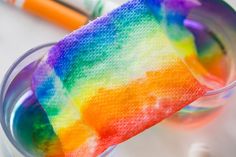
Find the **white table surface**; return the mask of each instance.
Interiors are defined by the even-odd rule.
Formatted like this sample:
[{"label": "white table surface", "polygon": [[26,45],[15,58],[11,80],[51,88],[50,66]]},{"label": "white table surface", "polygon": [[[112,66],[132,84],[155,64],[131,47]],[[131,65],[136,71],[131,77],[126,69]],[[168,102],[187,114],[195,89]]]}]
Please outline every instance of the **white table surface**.
[{"label": "white table surface", "polygon": [[[236,103],[235,105],[236,99],[234,99],[231,104],[227,106],[224,112],[215,121],[204,127],[193,131],[183,131],[164,126],[162,124],[154,127],[118,146],[113,153],[113,157],[186,157],[191,144],[201,142],[206,143],[212,151],[212,157],[236,157]],[[29,49],[44,43],[57,41],[67,34],[68,32],[52,24],[33,16],[0,2],[0,81],[10,65],[20,56]],[[236,6],[236,0],[228,0],[235,6]],[[0,149],[0,157],[6,157],[2,153]]]}]

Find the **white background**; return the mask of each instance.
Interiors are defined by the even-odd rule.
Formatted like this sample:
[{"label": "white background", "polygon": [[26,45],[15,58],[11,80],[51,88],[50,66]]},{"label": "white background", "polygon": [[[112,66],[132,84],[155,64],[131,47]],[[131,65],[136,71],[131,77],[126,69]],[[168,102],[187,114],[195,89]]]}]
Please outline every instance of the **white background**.
[{"label": "white background", "polygon": [[[231,104],[227,106],[223,114],[216,120],[205,127],[192,131],[184,131],[167,127],[161,124],[150,129],[138,136],[118,146],[113,153],[113,157],[187,157],[188,150],[193,143],[204,143],[208,145],[212,152],[212,157],[236,157],[236,105],[233,99]],[[44,43],[53,42],[60,40],[64,36],[69,33],[69,32],[36,17],[23,12],[13,7],[0,2],[0,81],[4,74],[12,63],[20,56],[29,49]],[[236,0],[227,0],[232,3],[236,6]],[[6,155],[0,154],[1,157],[5,157]]]}]

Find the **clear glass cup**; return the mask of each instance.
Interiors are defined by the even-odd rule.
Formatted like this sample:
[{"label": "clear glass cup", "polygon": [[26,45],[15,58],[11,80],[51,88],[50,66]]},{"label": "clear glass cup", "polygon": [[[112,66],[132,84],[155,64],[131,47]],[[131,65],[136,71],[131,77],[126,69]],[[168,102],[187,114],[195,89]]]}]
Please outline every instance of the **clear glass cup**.
[{"label": "clear glass cup", "polygon": [[[10,68],[6,74],[4,78],[1,86],[0,97],[0,119],[1,125],[0,136],[0,140],[3,144],[2,143],[0,147],[0,151],[4,156],[11,157],[33,157],[42,156],[41,152],[38,152],[38,150],[34,150],[32,146],[32,141],[33,135],[41,133],[39,132],[33,133],[32,130],[24,130],[27,128],[19,128],[25,125],[29,126],[33,125],[34,118],[33,114],[41,114],[42,117],[42,111],[39,107],[39,105],[30,88],[31,78],[34,71],[43,56],[47,53],[54,43],[49,43],[32,49],[27,52],[14,63]],[[115,147],[111,147],[102,154],[101,157],[107,157],[113,149]],[[30,137],[24,140],[21,136],[25,135]],[[43,123],[47,124],[44,119],[39,119],[44,121]],[[18,114],[19,108],[22,113]],[[26,116],[32,116],[27,118]]]},{"label": "clear glass cup", "polygon": [[[224,106],[231,103],[231,97],[235,91],[236,81],[236,46],[235,42],[236,38],[236,31],[234,30],[236,27],[236,15],[235,11],[231,6],[227,5],[222,1],[210,0],[202,1],[202,6],[192,10],[189,15],[187,20],[185,20],[185,26],[193,33],[195,37],[195,41],[198,49],[200,51],[202,47],[207,47],[210,41],[217,45],[225,58],[225,64],[221,65],[221,74],[226,76],[225,77],[226,86],[220,89],[213,90],[209,92],[204,96],[189,105],[168,119],[167,118],[167,122],[173,126],[177,126],[179,128],[190,129],[194,129],[203,126],[216,118],[221,112],[224,108]],[[204,65],[208,65],[208,63]]]}]

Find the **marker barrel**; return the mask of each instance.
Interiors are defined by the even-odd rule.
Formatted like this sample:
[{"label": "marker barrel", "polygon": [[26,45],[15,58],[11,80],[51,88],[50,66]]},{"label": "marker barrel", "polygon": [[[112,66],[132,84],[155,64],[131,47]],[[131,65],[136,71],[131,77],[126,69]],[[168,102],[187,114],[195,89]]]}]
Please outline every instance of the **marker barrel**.
[{"label": "marker barrel", "polygon": [[54,23],[63,27],[71,31],[77,29],[82,26],[86,24],[88,21],[89,20],[87,16],[75,11],[52,0],[10,0],[6,1],[17,6],[33,14],[43,18]]}]

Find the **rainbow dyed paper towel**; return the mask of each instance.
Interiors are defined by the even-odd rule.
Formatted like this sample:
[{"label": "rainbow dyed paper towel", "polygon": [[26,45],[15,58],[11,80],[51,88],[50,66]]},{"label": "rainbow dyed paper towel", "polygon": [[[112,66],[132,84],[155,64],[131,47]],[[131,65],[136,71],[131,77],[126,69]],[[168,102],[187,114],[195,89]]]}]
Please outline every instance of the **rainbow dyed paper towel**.
[{"label": "rainbow dyed paper towel", "polygon": [[184,22],[189,12],[193,9],[201,6],[201,1],[195,0],[132,0],[108,15],[97,19],[86,26],[68,35],[54,46],[41,62],[34,75],[32,85],[35,94],[46,113],[56,135],[55,139],[47,142],[47,150],[44,156],[57,157],[63,156],[72,157],[84,157],[97,156],[111,146],[118,144],[132,137],[163,120],[200,97],[210,90],[224,85],[223,79],[212,74],[200,63],[192,33],[185,27]]}]

